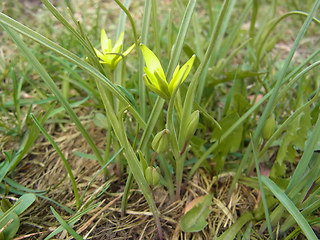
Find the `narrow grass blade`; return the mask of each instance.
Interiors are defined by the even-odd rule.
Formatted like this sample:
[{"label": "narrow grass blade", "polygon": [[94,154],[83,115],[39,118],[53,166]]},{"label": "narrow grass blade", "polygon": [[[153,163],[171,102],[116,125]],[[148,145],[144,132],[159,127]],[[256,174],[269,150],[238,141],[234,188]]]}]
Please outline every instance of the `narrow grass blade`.
[{"label": "narrow grass blade", "polygon": [[21,185],[15,181],[7,177],[4,180],[8,185],[19,190],[29,193],[39,193],[39,194],[48,192],[48,190],[36,190],[27,188]]},{"label": "narrow grass blade", "polygon": [[[139,68],[138,66],[139,72],[139,96],[141,101],[140,106],[140,111],[141,115],[144,120],[146,119],[146,112],[147,110],[145,86],[143,79],[143,75],[144,59],[140,49],[139,48],[138,54],[139,52]],[[148,31],[150,23],[151,2],[152,1],[145,1],[143,19],[142,18],[142,23],[141,42],[146,45],[147,45],[148,35]]]},{"label": "narrow grass blade", "polygon": [[39,129],[42,133],[48,140],[54,148],[60,157],[65,166],[66,169],[70,178],[70,179],[73,189],[77,209],[81,208],[80,207],[79,194],[78,195],[77,185],[74,177],[70,166],[67,160],[64,156],[59,147],[52,138],[43,127],[33,114],[31,114],[31,116],[33,120]]},{"label": "narrow grass blade", "polygon": [[[131,105],[129,101],[123,96],[121,92],[116,86],[100,72],[95,68],[76,55],[72,53],[50,40],[46,38],[40,34],[32,30],[2,13],[0,11],[0,23],[11,28],[44,46],[62,56],[87,72],[87,73],[103,82],[108,89],[110,91],[125,105]],[[142,128],[145,128],[146,124],[139,114],[134,108],[130,108],[129,110],[139,123]]]},{"label": "narrow grass blade", "polygon": [[[186,35],[191,19],[192,14],[195,8],[196,0],[190,0],[186,9],[182,22],[180,26],[179,32],[172,51],[171,56],[166,74],[167,79],[171,79],[171,75],[172,75],[175,67],[177,66],[178,62]],[[157,122],[164,103],[165,102],[162,98],[158,97],[147,123],[146,131],[144,131],[139,147],[143,153],[145,151],[155,125]]]},{"label": "narrow grass blade", "polygon": [[297,117],[317,99],[319,95],[319,92],[317,92],[315,96],[313,98],[298,109],[287,119],[282,123],[269,139],[264,145],[262,150],[259,153],[259,157],[263,156],[271,145],[280,135],[290,124],[293,120]]},{"label": "narrow grass blade", "polygon": [[101,93],[101,97],[103,101],[106,111],[108,114],[108,118],[111,124],[113,130],[120,144],[120,145],[124,147],[124,153],[126,157],[129,168],[132,173],[142,192],[145,198],[146,199],[155,219],[155,220],[159,234],[159,238],[162,239],[162,228],[160,222],[159,213],[153,198],[151,190],[144,176],[143,170],[141,164],[138,159],[131,145],[128,140],[122,120],[123,119],[119,120],[113,108],[112,104],[108,98],[101,83],[97,81],[98,88]]},{"label": "narrow grass blade", "polygon": [[204,57],[201,62],[200,65],[197,70],[192,79],[187,92],[183,106],[183,107],[180,126],[178,140],[180,149],[185,143],[185,131],[183,131],[183,129],[186,125],[188,119],[191,114],[193,104],[197,87],[198,86],[200,77],[213,51],[220,29],[226,13],[228,9],[229,0],[225,0],[222,7],[217,21],[214,29],[211,35],[209,45]]},{"label": "narrow grass blade", "polygon": [[16,43],[24,55],[30,62],[48,86],[50,90],[54,93],[56,97],[61,103],[63,105],[73,121],[88,143],[101,164],[103,164],[103,160],[97,147],[92,139],[86,130],[83,126],[75,113],[68,102],[63,96],[60,90],[49,75],[44,68],[36,58],[31,52],[30,50],[17,34],[12,30],[6,26],[2,25],[8,33]]},{"label": "narrow grass blade", "polygon": [[248,222],[253,219],[253,217],[252,213],[248,212],[246,212],[238,219],[237,220],[232,226],[216,239],[218,240],[235,239],[236,236],[244,225]]},{"label": "narrow grass blade", "polygon": [[290,194],[294,187],[298,185],[306,170],[313,154],[314,150],[316,150],[317,144],[320,138],[320,118],[319,116],[310,138],[309,138],[306,143],[305,150],[295,170],[287,188],[286,191],[287,194]]},{"label": "narrow grass blade", "polygon": [[271,180],[265,176],[261,176],[261,179],[264,184],[268,187],[281,203],[288,211],[294,218],[298,224],[301,228],[308,240],[316,240],[318,239],[314,232],[307,221],[297,208],[284,192]]},{"label": "narrow grass blade", "polygon": [[269,235],[271,238],[271,240],[275,239],[274,238],[273,236],[271,222],[269,213],[268,206],[264,190],[263,185],[261,178],[259,162],[257,151],[257,150],[252,142],[251,141],[253,152],[254,158],[256,166],[256,170],[259,184],[261,196],[261,200],[262,198],[265,214],[265,216],[267,224]]},{"label": "narrow grass blade", "polygon": [[[301,40],[308,28],[312,20],[314,15],[320,4],[320,1],[318,0],[314,5],[309,15],[305,21],[299,32],[283,65],[277,77],[275,86],[272,90],[272,94],[266,106],[260,119],[257,127],[254,132],[252,140],[254,144],[258,142],[261,132],[266,120],[272,112],[275,106],[276,101],[278,98],[278,93],[280,88],[283,83],[283,79],[284,79],[293,56]],[[250,155],[251,149],[251,144],[247,149],[234,178],[231,185],[230,192],[234,190],[235,185],[239,177],[245,166],[249,163],[249,170],[251,167]]]},{"label": "narrow grass blade", "polygon": [[63,228],[67,230],[69,234],[70,234],[77,240],[83,240],[83,238],[74,231],[62,218],[54,209],[53,207],[50,207],[51,210],[54,215],[59,222],[63,227]]},{"label": "narrow grass blade", "polygon": [[180,26],[177,38],[174,45],[173,49],[171,53],[171,56],[166,74],[167,79],[171,79],[173,73],[175,68],[177,65],[180,57],[187,31],[188,31],[190,22],[191,22],[191,18],[194,11],[197,0],[189,0],[187,7],[184,14],[183,19]]},{"label": "narrow grass blade", "polygon": [[82,203],[84,198],[87,191],[96,177],[102,172],[103,172],[106,167],[120,154],[121,151],[122,153],[123,147],[121,147],[119,151],[116,153],[114,155],[99,171],[95,174],[88,184],[80,200],[80,206]]},{"label": "narrow grass blade", "polygon": [[[97,203],[83,210],[76,213],[72,213],[73,215],[70,219],[66,221],[69,226],[75,224],[83,215],[96,208],[102,203],[100,202]],[[45,240],[48,240],[62,231],[63,231],[64,228],[61,226],[60,226],[57,228],[46,237]]]}]

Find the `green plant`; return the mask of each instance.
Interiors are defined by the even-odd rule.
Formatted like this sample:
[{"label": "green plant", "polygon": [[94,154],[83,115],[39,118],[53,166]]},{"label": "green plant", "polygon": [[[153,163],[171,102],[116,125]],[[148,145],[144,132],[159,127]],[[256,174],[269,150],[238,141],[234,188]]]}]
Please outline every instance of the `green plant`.
[{"label": "green plant", "polygon": [[[125,214],[131,190],[135,182],[148,204],[157,227],[159,238],[163,240],[162,216],[155,201],[156,189],[162,187],[167,191],[171,201],[185,201],[184,195],[193,180],[199,174],[205,179],[206,187],[200,186],[198,190],[206,193],[205,197],[179,220],[175,220],[176,225],[180,224],[182,231],[199,233],[209,227],[214,199],[213,185],[219,189],[219,183],[209,180],[227,173],[233,176],[226,202],[231,204],[233,195],[239,183],[255,189],[263,201],[257,200],[258,207],[247,213],[234,213],[232,226],[223,232],[218,230],[209,234],[219,239],[247,238],[264,234],[274,240],[277,232],[284,235],[297,223],[301,232],[311,239],[315,239],[315,234],[310,224],[314,222],[312,214],[320,205],[319,201],[318,179],[319,171],[318,164],[319,114],[317,73],[319,48],[298,63],[292,60],[307,32],[319,27],[319,20],[314,17],[320,1],[316,1],[308,14],[301,11],[290,11],[279,16],[276,10],[280,3],[272,1],[271,11],[260,18],[258,12],[263,11],[265,4],[256,0],[248,1],[225,0],[221,1],[172,1],[170,11],[166,16],[160,16],[157,1],[145,1],[140,30],[129,9],[130,1],[115,1],[121,11],[115,35],[116,42],[113,47],[100,21],[91,29],[79,21],[71,3],[66,1],[70,21],[47,0],[42,3],[64,28],[65,34],[76,47],[59,44],[47,38],[44,33],[34,30],[0,12],[0,24],[16,44],[28,62],[40,76],[45,85],[35,90],[43,101],[50,101],[50,107],[43,106],[47,114],[28,114],[28,131],[24,132],[21,108],[23,102],[19,97],[25,80],[16,76],[17,71],[12,66],[8,71],[14,88],[11,105],[0,102],[1,111],[10,117],[10,111],[14,112],[15,123],[12,128],[6,127],[1,118],[1,130],[14,135],[25,135],[18,150],[4,151],[5,159],[1,164],[0,181],[11,182],[6,177],[28,153],[41,132],[56,150],[62,160],[70,178],[73,189],[76,211],[66,208],[73,215],[66,221],[52,206],[51,211],[61,226],[46,238],[49,239],[64,229],[76,239],[83,239],[72,227],[77,220],[91,208],[91,202],[83,203],[84,194],[80,198],[76,181],[68,161],[57,144],[45,129],[45,124],[65,111],[70,122],[74,123],[91,149],[93,155],[76,152],[80,156],[98,160],[106,181],[116,177],[120,179],[127,177],[122,195],[121,214]],[[280,39],[287,39],[281,32],[282,25],[288,17],[305,21],[298,33],[292,33],[293,43],[288,52],[280,56],[286,60],[279,60],[272,50]],[[98,146],[74,108],[85,103],[90,105],[94,123],[105,130],[105,143],[103,149]],[[51,53],[45,57],[30,49],[25,37],[29,38]],[[59,83],[53,70],[47,67],[52,63],[57,63],[66,76]],[[70,101],[70,88],[75,89],[81,100]],[[114,177],[107,169],[110,163],[115,164]],[[209,13],[205,14],[197,10],[199,6]],[[100,52],[97,45],[100,28]],[[130,22],[131,28],[125,24],[126,17]],[[300,22],[291,23],[298,29]],[[55,96],[48,98],[46,90]],[[90,200],[99,198],[94,194]],[[102,193],[109,188],[107,183]],[[179,62],[186,63],[180,68]],[[279,223],[279,231],[274,230]],[[259,227],[256,221],[262,221]],[[246,231],[240,231],[247,225]]]}]

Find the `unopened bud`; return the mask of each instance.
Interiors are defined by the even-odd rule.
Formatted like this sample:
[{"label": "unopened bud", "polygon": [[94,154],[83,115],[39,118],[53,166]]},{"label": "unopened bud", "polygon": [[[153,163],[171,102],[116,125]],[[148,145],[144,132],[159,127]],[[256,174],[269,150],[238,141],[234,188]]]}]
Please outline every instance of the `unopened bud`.
[{"label": "unopened bud", "polygon": [[267,140],[271,137],[274,132],[275,126],[276,126],[275,117],[273,113],[266,121],[264,127],[263,125],[262,133],[262,137],[266,140]]},{"label": "unopened bud", "polygon": [[197,128],[199,121],[199,112],[200,111],[196,110],[190,116],[187,122],[186,129],[186,140],[190,140],[193,136]]},{"label": "unopened bud", "polygon": [[155,168],[150,166],[145,169],[145,176],[146,180],[149,185],[154,186],[158,185],[160,181],[160,175],[158,166],[157,168]]},{"label": "unopened bud", "polygon": [[159,168],[157,167],[158,168],[153,168],[152,172],[153,176],[152,174],[153,179],[152,184],[154,186],[158,185],[160,181],[160,177]]},{"label": "unopened bud", "polygon": [[152,149],[159,154],[164,152],[167,151],[169,143],[169,130],[165,129],[157,133],[152,142]]}]

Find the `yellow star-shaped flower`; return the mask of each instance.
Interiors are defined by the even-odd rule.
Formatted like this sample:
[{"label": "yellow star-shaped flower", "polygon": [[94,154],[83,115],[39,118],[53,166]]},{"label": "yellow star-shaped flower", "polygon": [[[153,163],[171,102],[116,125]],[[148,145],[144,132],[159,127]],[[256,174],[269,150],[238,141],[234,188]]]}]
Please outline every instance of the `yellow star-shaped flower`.
[{"label": "yellow star-shaped flower", "polygon": [[121,53],[122,48],[123,44],[124,32],[121,33],[118,39],[113,47],[112,46],[111,39],[109,39],[104,29],[102,29],[101,32],[101,46],[102,52],[98,51],[100,50],[95,49],[95,51],[97,55],[101,60],[100,62],[107,65],[110,69],[110,70],[114,70],[117,65],[122,58],[126,56],[134,49],[135,45],[136,44],[134,44],[128,48],[125,52]]},{"label": "yellow star-shaped flower", "polygon": [[156,55],[148,48],[144,44],[140,44],[141,49],[146,63],[146,67],[144,67],[144,71],[146,75],[144,79],[147,87],[161,97],[165,99],[170,99],[171,96],[176,87],[184,81],[188,75],[191,69],[195,59],[195,54],[181,67],[178,65],[175,70],[172,78],[168,85],[165,75],[162,67],[160,62]]}]

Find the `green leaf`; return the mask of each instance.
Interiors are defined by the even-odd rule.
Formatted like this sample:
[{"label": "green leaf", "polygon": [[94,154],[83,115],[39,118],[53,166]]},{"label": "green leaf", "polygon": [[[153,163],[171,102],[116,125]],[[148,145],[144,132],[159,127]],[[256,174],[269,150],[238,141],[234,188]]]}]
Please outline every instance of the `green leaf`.
[{"label": "green leaf", "polygon": [[[9,214],[4,218],[0,220],[0,229],[4,228],[2,232],[3,234],[4,240],[10,240],[14,237],[18,230],[20,225],[20,221],[19,218],[16,213],[12,212]],[[0,211],[0,215],[3,215],[2,211],[1,213]]]},{"label": "green leaf", "polygon": [[[27,194],[22,195],[15,204],[17,206],[14,210],[14,212],[18,215],[22,214],[25,210],[31,206],[36,199],[36,198],[35,194],[29,193],[25,193]],[[18,204],[20,205],[17,205]]]},{"label": "green leaf", "polygon": [[4,196],[1,201],[1,211],[5,212],[5,211],[9,210],[12,206],[11,202],[6,198]]},{"label": "green leaf", "polygon": [[[282,165],[283,161],[286,160],[293,162],[295,161],[296,153],[295,146],[303,150],[308,135],[308,131],[311,127],[311,123],[310,108],[306,108],[300,115],[296,117],[288,127],[282,143],[281,144],[277,155],[276,162]],[[302,99],[298,101],[298,108],[302,106]]]},{"label": "green leaf", "polygon": [[301,228],[308,240],[316,240],[318,239],[315,234],[311,227],[299,210],[289,198],[273,181],[268,178],[264,176],[261,176],[261,179],[264,184],[269,188],[282,204],[288,211],[293,217]]},{"label": "green leaf", "polygon": [[[90,206],[89,206],[81,211],[78,212],[73,215],[70,219],[66,221],[68,225],[72,225],[71,226],[77,222],[83,215],[97,208],[101,203],[102,202],[97,202],[99,203],[94,204]],[[64,228],[61,226],[60,226],[57,228],[48,235],[44,240],[48,240],[53,238],[54,236],[63,231]]]},{"label": "green leaf", "polygon": [[232,110],[236,112],[241,116],[242,115],[249,109],[251,105],[250,104],[246,98],[245,96],[244,96],[240,93],[235,93],[233,97],[232,105],[230,110]]},{"label": "green leaf", "polygon": [[182,231],[187,232],[197,232],[203,230],[207,225],[208,224],[206,220],[211,211],[210,206],[212,202],[213,195],[211,194],[207,194],[202,200],[202,201],[197,204],[183,216],[183,217],[180,224]]},{"label": "green leaf", "polygon": [[[218,149],[224,153],[226,153],[226,154],[230,151],[232,152],[238,150],[239,147],[241,143],[242,137],[243,127],[241,123],[230,135],[223,140],[221,142]],[[233,124],[239,120],[239,114],[235,112],[226,116],[226,117],[219,121],[219,123],[222,129],[220,130],[219,128],[215,128],[212,134],[212,140],[215,140],[220,141],[221,136],[231,127],[233,126]]]},{"label": "green leaf", "polygon": [[59,214],[55,211],[53,207],[50,207],[51,210],[56,218],[63,227],[63,228],[67,230],[69,234],[70,234],[77,240],[83,240],[83,238],[72,229],[67,222],[65,222]]}]

